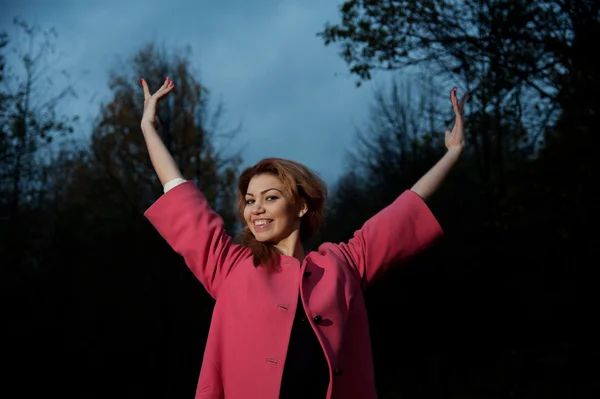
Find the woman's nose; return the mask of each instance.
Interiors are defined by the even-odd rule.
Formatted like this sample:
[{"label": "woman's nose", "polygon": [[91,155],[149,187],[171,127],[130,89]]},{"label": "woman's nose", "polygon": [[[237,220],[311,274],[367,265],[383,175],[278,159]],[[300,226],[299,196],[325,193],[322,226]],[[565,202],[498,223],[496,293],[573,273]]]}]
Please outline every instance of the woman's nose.
[{"label": "woman's nose", "polygon": [[253,209],[253,214],[260,214],[264,212],[264,208],[260,204],[256,204],[254,208]]}]

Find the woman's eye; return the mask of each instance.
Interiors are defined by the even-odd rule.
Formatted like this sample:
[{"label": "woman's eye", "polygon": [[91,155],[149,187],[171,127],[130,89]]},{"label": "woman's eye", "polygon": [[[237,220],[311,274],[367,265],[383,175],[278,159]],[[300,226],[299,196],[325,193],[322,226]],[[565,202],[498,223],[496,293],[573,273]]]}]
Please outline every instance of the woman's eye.
[{"label": "woman's eye", "polygon": [[247,199],[246,201],[246,205],[249,205],[253,203],[255,201],[252,199]]},{"label": "woman's eye", "polygon": [[279,197],[273,196],[270,196],[266,197],[267,202],[268,201],[272,201],[278,198]]}]

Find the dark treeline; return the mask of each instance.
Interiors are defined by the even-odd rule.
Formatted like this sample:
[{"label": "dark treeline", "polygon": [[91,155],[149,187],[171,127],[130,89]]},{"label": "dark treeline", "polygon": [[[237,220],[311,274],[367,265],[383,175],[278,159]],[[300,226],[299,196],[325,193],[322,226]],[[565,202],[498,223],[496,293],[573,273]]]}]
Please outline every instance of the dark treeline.
[{"label": "dark treeline", "polygon": [[[360,0],[342,3],[339,22],[326,25],[319,37],[344,59],[360,85],[376,71],[399,78],[376,92],[369,121],[359,132],[347,161],[347,171],[332,188],[325,228],[310,246],[325,240],[346,240],[369,217],[414,183],[443,153],[443,131],[453,121],[447,93],[454,83],[470,94],[466,111],[468,148],[456,170],[430,204],[447,234],[430,252],[386,275],[366,292],[380,397],[385,398],[589,398],[600,395],[598,329],[594,320],[599,302],[593,247],[598,243],[596,199],[599,161],[595,156],[599,121],[600,65],[593,55],[600,32],[600,6],[592,0],[518,0],[405,2]],[[153,87],[167,74],[177,83],[177,92],[159,105],[160,131],[187,179],[195,179],[233,233],[237,227],[234,205],[236,177],[244,160],[235,154],[237,128],[228,129],[221,106],[212,102],[209,90],[196,79],[189,51],[168,52],[155,45],[147,45],[121,65],[115,65],[108,83],[113,96],[103,105],[85,143],[70,140],[77,117],[61,115],[59,106],[77,91],[70,87],[49,89],[44,73],[54,38],[21,21],[16,21],[33,47],[4,34],[0,36],[0,278],[4,340],[2,397],[31,397],[46,393],[66,397],[189,398],[194,394],[213,303],[185,265],[143,217],[143,212],[162,192],[151,166],[139,127],[142,108],[138,78],[144,75]]]}]

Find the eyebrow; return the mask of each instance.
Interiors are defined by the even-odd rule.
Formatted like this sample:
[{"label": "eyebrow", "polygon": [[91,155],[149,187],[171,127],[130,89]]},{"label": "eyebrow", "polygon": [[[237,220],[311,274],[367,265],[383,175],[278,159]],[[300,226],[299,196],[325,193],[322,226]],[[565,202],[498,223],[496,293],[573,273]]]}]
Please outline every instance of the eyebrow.
[{"label": "eyebrow", "polygon": [[[280,190],[276,188],[270,188],[263,190],[259,193],[262,194],[263,194],[269,191],[274,190],[279,192],[283,194],[284,193]],[[246,193],[245,195],[254,196],[254,195],[250,193]]]}]

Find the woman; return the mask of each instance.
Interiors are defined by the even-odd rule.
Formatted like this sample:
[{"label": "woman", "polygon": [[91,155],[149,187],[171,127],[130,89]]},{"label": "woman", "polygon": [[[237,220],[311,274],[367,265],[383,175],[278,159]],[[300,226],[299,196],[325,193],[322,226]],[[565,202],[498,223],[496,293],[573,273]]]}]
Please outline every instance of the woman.
[{"label": "woman", "polygon": [[144,214],[175,251],[184,257],[187,265],[212,297],[216,300],[195,398],[261,399],[292,398],[376,398],[373,366],[366,310],[362,294],[364,288],[393,265],[403,262],[425,249],[442,234],[441,228],[425,203],[439,186],[461,153],[464,142],[462,113],[464,99],[458,105],[455,87],[450,93],[456,119],[452,131],[446,131],[447,154],[409,190],[400,195],[394,202],[367,221],[346,244],[323,243],[316,251],[305,253],[302,244],[322,223],[322,211],[326,195],[325,185],[309,169],[295,162],[279,159],[266,159],[242,172],[238,186],[240,210],[246,225],[237,244],[224,232],[222,219],[214,213],[195,184],[185,181],[154,127],[156,102],[173,89],[175,85],[167,78],[160,89],[151,96],[147,83],[142,78],[145,100],[141,126],[151,160],[165,192]]}]

